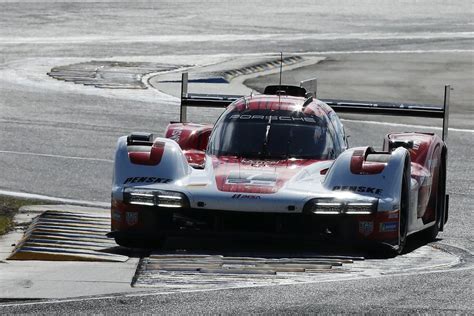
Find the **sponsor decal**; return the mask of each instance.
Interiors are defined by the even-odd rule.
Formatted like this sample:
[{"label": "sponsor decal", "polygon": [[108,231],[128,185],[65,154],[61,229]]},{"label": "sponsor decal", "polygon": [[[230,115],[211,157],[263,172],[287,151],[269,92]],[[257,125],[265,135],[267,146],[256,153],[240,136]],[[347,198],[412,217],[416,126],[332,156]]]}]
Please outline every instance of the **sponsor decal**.
[{"label": "sponsor decal", "polygon": [[373,221],[359,221],[359,233],[360,233],[365,236],[372,234],[374,226],[374,225]]},{"label": "sponsor decal", "polygon": [[398,219],[398,212],[393,212],[395,213],[390,213],[388,216],[389,219]]},{"label": "sponsor decal", "polygon": [[382,232],[393,232],[398,231],[398,222],[386,222],[384,223],[380,223],[379,227],[379,231]]},{"label": "sponsor decal", "polygon": [[282,162],[279,160],[274,160],[270,161],[266,160],[256,160],[244,158],[241,161],[242,164],[246,165],[250,165],[253,167],[258,167],[256,168],[263,167],[272,166],[280,164]]},{"label": "sponsor decal", "polygon": [[369,193],[377,195],[380,195],[383,191],[383,189],[371,187],[359,186],[334,186],[332,190],[335,191],[348,191],[362,193]]},{"label": "sponsor decal", "polygon": [[126,221],[127,225],[132,226],[136,225],[138,222],[138,212],[126,212]]},{"label": "sponsor decal", "polygon": [[179,142],[181,137],[182,131],[181,129],[174,129],[169,137],[171,139],[177,142]]},{"label": "sponsor decal", "polygon": [[263,120],[267,121],[271,118],[272,121],[296,121],[310,123],[317,123],[317,119],[315,117],[307,116],[274,116],[260,115],[234,114],[229,117],[229,119],[234,120],[238,119],[241,120]]},{"label": "sponsor decal", "polygon": [[228,176],[226,180],[226,184],[241,184],[245,185],[266,186],[275,186],[277,178],[277,175],[273,173],[259,173],[240,171],[242,172],[231,172],[229,176]]},{"label": "sponsor decal", "polygon": [[234,194],[233,196],[232,194],[232,199],[259,199],[262,197],[260,196],[254,195],[238,194]]},{"label": "sponsor decal", "polygon": [[133,183],[168,183],[172,181],[172,179],[161,178],[157,177],[128,177],[124,182],[124,184]]},{"label": "sponsor decal", "polygon": [[112,220],[116,221],[121,222],[121,220],[122,220],[120,211],[116,210],[112,210],[112,216],[111,214]]}]

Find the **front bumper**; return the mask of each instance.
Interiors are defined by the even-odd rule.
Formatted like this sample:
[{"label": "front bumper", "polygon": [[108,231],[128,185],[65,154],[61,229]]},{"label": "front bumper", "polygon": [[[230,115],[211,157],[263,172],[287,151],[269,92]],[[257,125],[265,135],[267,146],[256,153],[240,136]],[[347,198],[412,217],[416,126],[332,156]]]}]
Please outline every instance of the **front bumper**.
[{"label": "front bumper", "polygon": [[184,208],[163,208],[152,206],[131,205],[115,201],[112,205],[112,231],[107,236],[112,237],[139,236],[143,238],[152,238],[166,236],[221,236],[255,238],[295,238],[309,240],[373,241],[386,243],[394,245],[398,244],[398,211],[386,212],[380,212],[368,215],[326,214],[315,214],[310,212],[288,213],[246,212]]}]

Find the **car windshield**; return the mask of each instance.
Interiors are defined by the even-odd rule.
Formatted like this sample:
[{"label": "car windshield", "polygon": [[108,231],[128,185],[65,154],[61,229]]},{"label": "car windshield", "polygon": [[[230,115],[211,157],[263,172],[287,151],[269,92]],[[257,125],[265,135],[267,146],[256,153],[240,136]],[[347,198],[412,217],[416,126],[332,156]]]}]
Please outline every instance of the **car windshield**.
[{"label": "car windshield", "polygon": [[250,114],[235,114],[230,113],[221,118],[217,123],[211,139],[209,150],[210,154],[220,156],[224,155],[251,158],[281,159],[292,158],[327,159],[332,147],[332,142],[325,122],[316,116],[309,116],[299,113],[279,111],[278,115],[266,113],[258,113],[254,111]]}]

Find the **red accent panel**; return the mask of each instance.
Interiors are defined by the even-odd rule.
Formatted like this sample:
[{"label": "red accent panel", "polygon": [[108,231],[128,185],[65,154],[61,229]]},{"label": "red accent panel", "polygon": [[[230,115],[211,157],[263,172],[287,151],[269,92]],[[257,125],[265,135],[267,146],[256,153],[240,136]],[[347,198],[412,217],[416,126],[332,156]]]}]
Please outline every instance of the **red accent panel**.
[{"label": "red accent panel", "polygon": [[365,175],[372,174],[377,174],[383,171],[386,165],[385,163],[373,162],[369,162],[365,161],[366,155],[367,150],[363,151],[364,150],[355,150],[352,155],[351,160],[350,169],[353,174]]},{"label": "red accent panel", "polygon": [[352,155],[351,160],[350,169],[352,173],[357,174],[361,174],[363,168],[363,164],[365,156],[365,152],[361,150],[355,150]]},{"label": "red accent panel", "polygon": [[[269,194],[277,192],[285,183],[304,167],[316,162],[317,160],[300,159],[278,160],[265,160],[240,158],[233,156],[221,156],[212,158],[215,175],[216,183],[218,190],[226,192],[252,193]],[[228,181],[232,176],[234,181]]]},{"label": "red accent panel", "polygon": [[138,216],[138,222],[131,226],[127,221],[127,213],[132,212],[137,212],[139,213],[142,206],[134,205],[129,205],[122,202],[118,200],[112,199],[111,218],[111,231],[124,231],[128,230],[133,227],[134,229],[142,227],[140,216]]},{"label": "red accent panel", "polygon": [[151,148],[150,152],[129,152],[129,157],[131,162],[135,164],[146,165],[158,165],[161,161],[164,151],[165,147],[165,143],[161,142],[155,142]]},{"label": "red accent panel", "polygon": [[209,137],[213,126],[209,124],[180,123],[174,123],[168,125],[165,135],[166,138],[172,139],[178,143],[183,150],[192,149],[200,150],[204,151],[206,149]]},{"label": "red accent panel", "polygon": [[196,150],[187,150],[183,152],[189,164],[194,167],[204,167],[205,161],[205,153],[204,151]]},{"label": "red accent panel", "polygon": [[[383,212],[379,212],[373,215],[365,215],[357,216],[358,230],[357,235],[357,239],[362,240],[389,241],[397,239],[398,237],[399,210],[393,210],[395,211]],[[382,229],[384,224],[387,225],[392,225],[391,227],[397,229],[388,229],[384,230]]]},{"label": "red accent panel", "polygon": [[362,174],[376,174],[381,173],[384,169],[386,165],[385,163],[373,162],[363,162],[362,167]]}]

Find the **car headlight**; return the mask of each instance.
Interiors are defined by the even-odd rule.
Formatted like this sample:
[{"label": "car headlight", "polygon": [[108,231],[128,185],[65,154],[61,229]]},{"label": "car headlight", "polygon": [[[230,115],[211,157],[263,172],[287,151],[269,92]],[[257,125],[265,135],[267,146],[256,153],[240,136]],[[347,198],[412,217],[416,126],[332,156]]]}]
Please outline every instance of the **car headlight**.
[{"label": "car headlight", "polygon": [[183,194],[179,192],[163,190],[146,189],[134,188],[125,188],[123,194],[124,198],[124,202],[132,205],[153,206],[168,208],[184,208],[189,205],[187,197]]},{"label": "car headlight", "polygon": [[360,201],[351,201],[336,199],[329,199],[319,198],[317,199],[313,199],[307,202],[305,206],[305,211],[311,213],[316,214],[337,215],[341,214],[356,215],[368,215],[373,213],[377,211],[378,200],[376,199]]}]

